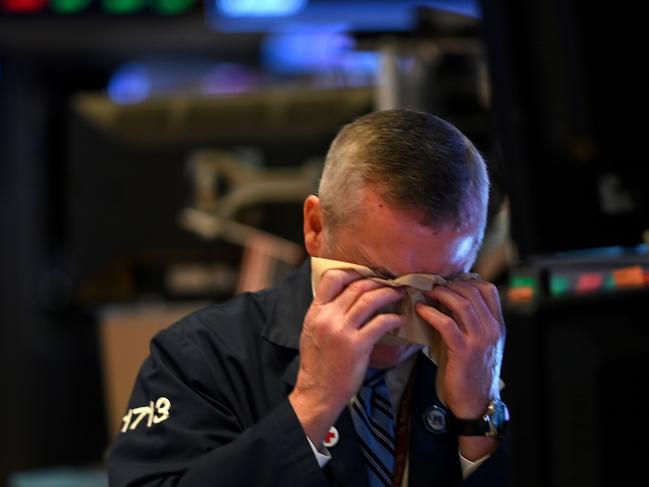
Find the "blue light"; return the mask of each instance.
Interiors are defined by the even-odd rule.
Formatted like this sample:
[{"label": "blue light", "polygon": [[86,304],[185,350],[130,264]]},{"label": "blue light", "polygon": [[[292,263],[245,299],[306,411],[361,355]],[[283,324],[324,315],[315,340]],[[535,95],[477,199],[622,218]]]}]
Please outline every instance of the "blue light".
[{"label": "blue light", "polygon": [[316,72],[330,69],[337,63],[343,52],[353,47],[353,38],[341,32],[291,32],[271,35],[266,38],[262,46],[262,58],[267,67],[275,71],[288,73],[295,72]]},{"label": "blue light", "polygon": [[375,83],[379,67],[379,56],[377,52],[357,51],[354,40],[350,35],[335,27],[330,30],[324,28],[316,29],[312,27],[302,31],[297,31],[271,34],[266,37],[261,47],[261,57],[264,67],[271,72],[279,74],[316,74],[320,76],[319,81],[327,79],[333,83],[348,86],[368,86]]},{"label": "blue light", "polygon": [[308,0],[219,0],[217,6],[219,11],[224,15],[231,17],[273,17],[288,16],[296,14],[303,10]]},{"label": "blue light", "polygon": [[145,65],[138,63],[129,63],[120,67],[111,77],[108,83],[108,94],[112,101],[119,104],[131,104],[140,102],[145,100],[150,96],[152,84],[150,72]]},{"label": "blue light", "polygon": [[345,75],[345,79],[347,86],[367,86],[375,84],[377,80],[380,63],[380,57],[379,53],[370,51],[352,51],[345,54],[341,59],[341,64],[340,69]]}]

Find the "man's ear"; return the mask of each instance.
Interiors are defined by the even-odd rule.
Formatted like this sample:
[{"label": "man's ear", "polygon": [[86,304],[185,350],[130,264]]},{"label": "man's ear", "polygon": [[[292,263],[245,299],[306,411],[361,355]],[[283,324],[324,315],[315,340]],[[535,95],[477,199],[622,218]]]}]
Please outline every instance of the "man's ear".
[{"label": "man's ear", "polygon": [[314,195],[310,195],[305,200],[303,209],[304,221],[303,226],[305,247],[309,255],[315,257],[321,256],[324,248],[324,217],[319,198]]}]

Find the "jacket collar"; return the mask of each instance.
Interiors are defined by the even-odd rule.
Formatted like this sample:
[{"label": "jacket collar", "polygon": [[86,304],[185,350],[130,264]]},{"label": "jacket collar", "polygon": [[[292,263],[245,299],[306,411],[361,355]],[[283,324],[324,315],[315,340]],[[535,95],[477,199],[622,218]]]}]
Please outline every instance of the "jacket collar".
[{"label": "jacket collar", "polygon": [[295,350],[299,350],[299,340],[304,318],[312,300],[312,293],[310,281],[311,270],[308,258],[298,268],[287,275],[277,288],[275,302],[262,332],[262,337],[276,345]]},{"label": "jacket collar", "polygon": [[[313,298],[312,294],[310,261],[307,259],[300,267],[287,275],[277,288],[274,305],[269,315],[261,335],[265,339],[272,344],[295,351],[299,351],[299,341],[304,318]],[[299,356],[297,353],[283,375],[282,380],[290,386],[294,386],[299,366]]]}]

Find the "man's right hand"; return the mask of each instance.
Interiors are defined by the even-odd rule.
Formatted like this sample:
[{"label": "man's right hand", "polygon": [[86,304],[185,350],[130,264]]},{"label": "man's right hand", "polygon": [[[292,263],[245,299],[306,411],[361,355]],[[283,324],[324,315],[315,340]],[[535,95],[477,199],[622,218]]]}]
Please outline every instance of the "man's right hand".
[{"label": "man's right hand", "polygon": [[385,286],[369,279],[362,279],[356,271],[333,269],[323,275],[312,303],[306,315],[300,340],[300,365],[295,388],[289,396],[289,400],[308,437],[316,446],[322,444],[327,433],[351,398],[359,389],[365,376],[370,356],[375,344],[387,333],[405,325],[406,316],[390,313],[376,314],[380,309],[403,298],[404,290]]}]

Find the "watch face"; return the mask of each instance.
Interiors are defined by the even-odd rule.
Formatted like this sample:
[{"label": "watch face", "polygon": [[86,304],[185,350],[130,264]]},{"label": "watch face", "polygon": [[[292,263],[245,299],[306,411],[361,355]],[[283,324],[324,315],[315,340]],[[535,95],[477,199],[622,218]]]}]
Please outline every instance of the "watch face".
[{"label": "watch face", "polygon": [[505,403],[498,399],[492,399],[488,407],[487,416],[486,414],[489,424],[489,432],[487,432],[487,436],[496,437],[502,436],[510,419],[509,412]]}]

